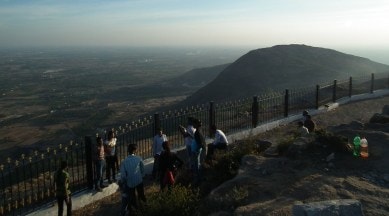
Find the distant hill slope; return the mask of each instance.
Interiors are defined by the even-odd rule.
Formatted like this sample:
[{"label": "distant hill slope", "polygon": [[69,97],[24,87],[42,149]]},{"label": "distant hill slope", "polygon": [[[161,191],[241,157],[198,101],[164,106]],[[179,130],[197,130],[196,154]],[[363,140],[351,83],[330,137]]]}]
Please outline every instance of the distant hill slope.
[{"label": "distant hill slope", "polygon": [[346,79],[350,76],[354,76],[389,71],[389,66],[379,63],[374,62],[369,59],[342,53],[334,50],[303,45],[296,45],[279,45],[268,48],[253,50],[244,55],[224,69],[214,80],[187,98],[183,103],[187,105],[194,104],[205,103],[211,101],[221,101],[261,94],[263,91],[271,89],[275,90],[280,89],[310,86],[335,79]]},{"label": "distant hill slope", "polygon": [[230,64],[224,64],[222,65],[213,66],[211,67],[199,68],[188,71],[181,75],[171,79],[171,78],[164,80],[159,80],[152,83],[144,84],[140,83],[139,85],[132,86],[119,88],[109,92],[101,96],[101,98],[106,98],[118,100],[122,100],[124,101],[130,99],[134,101],[154,98],[161,97],[166,97],[183,96],[192,94],[196,91],[210,82],[222,71]]},{"label": "distant hill slope", "polygon": [[222,71],[230,65],[231,64],[225,64],[221,65],[218,65],[210,67],[202,68],[197,68],[189,71],[175,78],[162,83],[161,84],[162,87],[167,86],[172,86],[198,90],[199,88],[203,87],[217,77],[220,73]]}]

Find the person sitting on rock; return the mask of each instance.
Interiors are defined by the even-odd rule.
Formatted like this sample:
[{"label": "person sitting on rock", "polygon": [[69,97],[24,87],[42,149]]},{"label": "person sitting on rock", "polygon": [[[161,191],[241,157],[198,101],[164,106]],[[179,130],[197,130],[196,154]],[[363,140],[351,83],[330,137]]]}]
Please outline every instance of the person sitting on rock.
[{"label": "person sitting on rock", "polygon": [[217,149],[227,149],[228,141],[226,136],[222,130],[218,129],[217,129],[216,125],[212,125],[211,128],[212,135],[213,134],[215,134],[215,138],[213,143],[207,145],[207,160],[211,160],[214,154],[214,150]]},{"label": "person sitting on rock", "polygon": [[303,122],[301,121],[299,121],[298,124],[298,131],[300,134],[300,136],[307,136],[309,134],[309,130],[305,127]]},{"label": "person sitting on rock", "polygon": [[304,122],[304,126],[308,129],[309,133],[313,133],[315,130],[315,126],[316,126],[314,121],[312,120],[311,115],[306,115],[306,120]]}]

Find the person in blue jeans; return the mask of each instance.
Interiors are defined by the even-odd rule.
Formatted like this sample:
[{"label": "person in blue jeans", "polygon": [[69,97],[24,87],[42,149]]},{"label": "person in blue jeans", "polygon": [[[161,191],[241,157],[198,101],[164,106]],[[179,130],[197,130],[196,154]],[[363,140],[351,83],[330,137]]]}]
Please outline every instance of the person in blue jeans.
[{"label": "person in blue jeans", "polygon": [[102,188],[106,187],[103,183],[103,172],[105,168],[105,150],[103,142],[103,140],[101,137],[97,137],[96,140],[97,144],[95,153],[94,153],[95,173],[95,189],[100,192],[101,190],[102,192]]}]

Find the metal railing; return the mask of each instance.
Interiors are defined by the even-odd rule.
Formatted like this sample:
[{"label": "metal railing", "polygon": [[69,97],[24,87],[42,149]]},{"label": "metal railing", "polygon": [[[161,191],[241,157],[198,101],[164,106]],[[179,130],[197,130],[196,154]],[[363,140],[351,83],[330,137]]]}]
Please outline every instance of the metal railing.
[{"label": "metal railing", "polygon": [[[215,124],[227,134],[255,127],[259,125],[286,117],[292,114],[300,113],[306,109],[314,109],[345,97],[365,93],[372,93],[376,90],[389,88],[389,73],[383,73],[369,76],[351,77],[347,80],[337,80],[310,87],[281,91],[275,91],[262,95],[229,102],[204,104],[167,112],[157,113],[152,116],[148,116],[115,129],[117,137],[117,149],[119,161],[123,160],[127,155],[127,145],[133,143],[138,145],[138,154],[145,159],[153,157],[151,147],[156,129],[161,127],[166,134],[173,148],[184,147],[184,140],[178,129],[178,125],[186,125],[188,117],[193,117],[201,120],[203,124],[202,131],[204,135],[211,136],[209,129],[211,125]],[[55,196],[53,175],[58,168],[61,160],[67,160],[69,165],[69,171],[71,178],[71,190],[76,193],[89,188],[93,188],[94,170],[92,155],[95,144],[95,138],[91,136],[85,136],[84,140],[72,141],[65,145],[59,145],[54,148],[49,148],[44,152],[35,151],[33,155],[29,156],[23,155],[17,159],[8,158],[5,163],[0,165],[0,215],[22,215],[32,211],[41,205],[53,202]],[[106,132],[102,132],[99,136],[106,137]]]}]

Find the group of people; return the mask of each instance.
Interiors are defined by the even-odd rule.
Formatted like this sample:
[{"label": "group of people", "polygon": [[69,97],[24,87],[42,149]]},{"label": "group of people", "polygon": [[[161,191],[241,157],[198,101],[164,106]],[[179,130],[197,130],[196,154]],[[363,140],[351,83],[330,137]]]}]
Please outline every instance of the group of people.
[{"label": "group of people", "polygon": [[[104,142],[101,137],[97,137],[96,140],[97,144],[94,152],[93,153],[93,157],[95,168],[95,188],[98,192],[103,190],[101,189],[107,186],[103,184],[103,175],[104,169],[109,183],[116,182],[116,171],[118,168],[118,159],[116,149],[116,138],[113,129],[107,133],[107,138]],[[67,209],[67,215],[71,216],[72,212],[72,207],[71,192],[69,188],[70,181],[70,177],[67,171],[68,166],[67,161],[61,161],[59,169],[55,172],[54,177],[55,187],[56,191],[56,195],[58,206],[58,215],[61,216],[63,215],[64,203],[66,203]]]},{"label": "group of people", "polygon": [[[95,190],[99,192],[105,187],[103,173],[105,172],[109,184],[117,181],[116,176],[116,172],[120,169],[120,178],[118,182],[121,191],[122,201],[121,215],[124,215],[132,208],[138,209],[138,201],[146,203],[144,188],[143,178],[145,174],[144,164],[142,158],[136,155],[137,144],[128,144],[128,155],[121,163],[119,168],[118,164],[117,149],[117,139],[113,130],[109,130],[105,140],[99,136],[96,139],[96,146],[93,152],[93,157],[95,169]],[[215,137],[214,142],[206,146],[205,139],[201,131],[202,124],[200,120],[189,116],[186,128],[180,125],[179,129],[183,136],[186,148],[188,167],[193,175],[193,180],[195,185],[199,184],[202,180],[201,167],[201,153],[207,149],[206,160],[212,160],[215,149],[226,149],[228,144],[227,136],[213,124],[210,128]],[[158,128],[153,139],[152,149],[154,157],[154,161],[152,173],[152,178],[159,181],[161,192],[166,188],[170,189],[174,185],[177,169],[184,165],[184,161],[171,151],[171,147],[166,134],[163,133],[162,128]],[[72,206],[69,185],[69,173],[66,172],[67,164],[65,160],[55,175],[55,179],[57,191],[58,211],[58,215],[62,215],[64,201],[67,206],[67,215],[71,215],[71,210]]]},{"label": "group of people", "polygon": [[[206,145],[204,137],[201,132],[201,128],[202,124],[200,120],[192,117],[188,117],[188,122],[186,127],[180,125],[179,128],[181,132],[184,137],[186,149],[188,160],[189,168],[194,176],[193,180],[195,185],[200,183],[202,178],[201,161],[201,155],[203,151],[207,150],[206,157],[206,161],[211,161],[214,155],[215,149],[227,149],[228,141],[226,136],[222,130],[217,129],[216,125],[212,125],[210,128],[215,137],[213,143]],[[207,149],[204,148],[207,147]]]},{"label": "group of people", "polygon": [[163,133],[162,128],[158,128],[156,134],[153,139],[153,144],[152,148],[154,157],[154,161],[152,173],[152,178],[155,180],[159,180],[160,185],[160,189],[163,190],[166,186],[170,189],[173,184],[174,184],[175,180],[175,173],[179,167],[181,167],[184,163],[175,153],[171,152],[171,148],[168,140],[166,134]]},{"label": "group of people", "polygon": [[[146,199],[144,192],[143,175],[144,177],[144,165],[141,157],[135,155],[137,147],[135,144],[130,144],[128,148],[129,155],[121,164],[120,170],[121,176],[119,183],[122,193],[122,203],[121,214],[125,215],[128,210],[132,208],[138,209],[136,194],[137,191],[139,201],[145,203]],[[171,151],[171,147],[167,137],[163,132],[162,128],[158,128],[153,139],[152,152],[153,150],[154,161],[152,173],[152,179],[157,180],[160,185],[160,190],[162,191],[166,188],[171,189],[175,182],[176,171],[184,164],[183,160],[177,156],[177,154]],[[201,128],[202,124],[200,120],[190,117],[189,116],[187,127],[179,126],[180,131],[184,137],[189,167],[193,174],[194,184],[199,184],[202,178],[201,171],[201,161],[200,159],[202,151],[205,150],[206,145],[204,136],[201,132]],[[228,142],[224,133],[213,125],[211,129],[215,135],[215,141],[207,146],[208,150],[207,158],[212,158],[215,149],[226,149]]]},{"label": "group of people", "polygon": [[102,137],[98,136],[96,139],[97,147],[96,145],[95,151],[93,155],[94,156],[95,172],[95,189],[98,191],[102,191],[102,189],[108,185],[104,185],[103,176],[104,170],[109,184],[116,182],[116,172],[119,168],[118,164],[119,164],[117,153],[116,145],[117,139],[114,131],[110,130],[107,135],[107,139],[104,141]]}]

